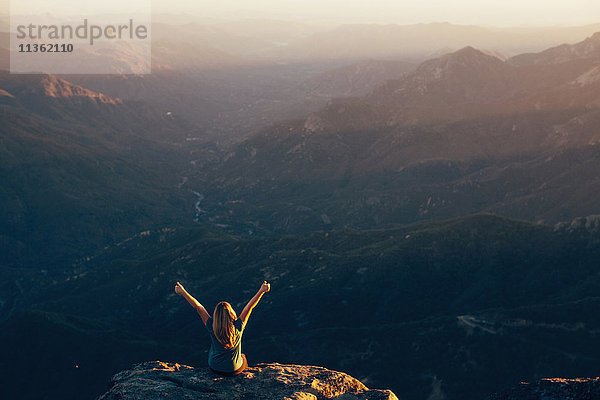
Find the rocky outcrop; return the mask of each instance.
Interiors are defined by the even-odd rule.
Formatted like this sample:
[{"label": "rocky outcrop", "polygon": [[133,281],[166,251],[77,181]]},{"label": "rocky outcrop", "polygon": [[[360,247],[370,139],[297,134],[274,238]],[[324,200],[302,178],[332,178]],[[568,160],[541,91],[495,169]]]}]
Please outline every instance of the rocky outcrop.
[{"label": "rocky outcrop", "polygon": [[534,383],[523,382],[518,386],[508,391],[492,396],[489,400],[589,400],[600,399],[600,377],[594,378],[578,378],[574,379],[552,378],[543,379]]},{"label": "rocky outcrop", "polygon": [[112,378],[110,390],[97,400],[118,400],[199,399],[206,399],[317,400],[327,399],[350,400],[398,400],[390,390],[370,390],[358,380],[344,373],[329,370],[321,367],[297,365],[261,364],[251,367],[236,377],[222,377],[214,374],[206,367],[198,368],[182,365],[154,361],[140,364],[117,374]]}]

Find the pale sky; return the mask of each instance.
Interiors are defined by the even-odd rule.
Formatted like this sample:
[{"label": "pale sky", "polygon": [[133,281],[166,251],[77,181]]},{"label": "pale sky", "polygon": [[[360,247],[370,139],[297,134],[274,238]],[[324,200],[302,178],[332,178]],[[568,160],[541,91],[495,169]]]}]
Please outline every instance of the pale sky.
[{"label": "pale sky", "polygon": [[530,25],[580,25],[600,22],[600,0],[594,0],[319,0],[174,0],[167,2],[160,0],[153,0],[153,11],[184,10],[206,16],[269,17],[305,20],[313,20],[317,22],[374,23],[391,23],[406,24],[424,22],[440,22],[444,21],[461,24],[507,26]]},{"label": "pale sky", "polygon": [[151,3],[153,12],[195,15],[202,18],[225,18],[229,19],[258,18],[282,19],[295,21],[336,24],[343,23],[389,23],[404,24],[436,22],[448,22],[460,24],[498,26],[549,25],[580,25],[600,22],[600,0],[127,0],[0,0],[4,14],[8,9],[8,3],[12,1],[12,11],[16,11],[26,4],[25,10],[46,9],[51,8],[53,14],[76,14],[85,7],[90,7],[99,13],[114,12],[120,13],[124,11],[123,7],[135,7],[139,4]]}]

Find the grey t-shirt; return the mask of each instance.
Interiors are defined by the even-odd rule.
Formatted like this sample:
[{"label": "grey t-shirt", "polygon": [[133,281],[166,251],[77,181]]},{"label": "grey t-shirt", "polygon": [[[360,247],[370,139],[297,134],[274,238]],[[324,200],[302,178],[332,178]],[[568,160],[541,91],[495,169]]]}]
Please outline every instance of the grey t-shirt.
[{"label": "grey t-shirt", "polygon": [[243,360],[241,354],[241,340],[245,325],[239,317],[233,324],[237,334],[237,339],[232,348],[226,349],[217,339],[212,328],[213,318],[209,317],[206,323],[206,328],[209,333],[211,341],[211,346],[209,352],[208,361],[209,367],[216,371],[225,372],[234,372],[243,366]]}]

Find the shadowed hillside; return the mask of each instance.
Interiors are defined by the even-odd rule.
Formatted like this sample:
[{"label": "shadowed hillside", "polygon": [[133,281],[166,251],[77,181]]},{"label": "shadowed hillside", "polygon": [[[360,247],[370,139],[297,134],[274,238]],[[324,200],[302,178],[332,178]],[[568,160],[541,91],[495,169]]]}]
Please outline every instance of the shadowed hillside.
[{"label": "shadowed hillside", "polygon": [[[71,334],[55,335],[59,349],[62,335],[77,346],[39,364],[61,365],[69,372],[74,358],[87,367],[104,359],[91,344],[98,326],[106,325],[101,336],[121,350],[119,369],[109,363],[102,373],[106,379],[129,363],[153,359],[152,352],[172,349],[168,359],[204,366],[209,342],[195,313],[173,291],[173,282],[180,281],[209,309],[225,298],[239,311],[254,291],[253,282],[270,281],[274,288],[254,314],[245,335],[244,351],[251,362],[306,363],[346,371],[374,387],[386,386],[405,399],[420,399],[439,389],[450,398],[480,398],[520,379],[571,374],[590,375],[598,362],[594,334],[600,323],[595,312],[600,300],[596,296],[599,283],[597,233],[576,225],[558,229],[483,215],[440,222],[407,226],[389,230],[320,232],[267,239],[250,239],[195,229],[170,229],[148,232],[130,239],[77,266],[70,276],[52,283],[39,278],[34,296],[18,298],[19,309],[34,308],[77,317],[51,316],[52,324],[45,318],[16,314],[3,324],[3,347],[20,349],[32,334],[22,335],[24,323],[30,332],[64,329]],[[145,336],[148,347],[137,348],[127,337]],[[24,372],[15,367],[6,373],[18,376]],[[186,349],[184,358],[175,359],[184,345]],[[99,322],[77,322],[84,316]],[[465,392],[465,381],[476,382]],[[23,367],[34,360],[22,357]]]},{"label": "shadowed hillside", "polygon": [[7,93],[0,97],[0,117],[2,121],[2,141],[0,145],[0,196],[3,206],[0,212],[3,223],[0,229],[0,242],[6,250],[0,256],[0,263],[10,266],[34,266],[49,269],[71,263],[74,259],[148,226],[167,221],[182,221],[186,215],[186,195],[177,192],[176,176],[173,171],[180,167],[176,157],[190,127],[185,122],[168,120],[151,108],[142,104],[125,102],[48,75],[13,75],[3,72],[0,76],[0,87]]}]

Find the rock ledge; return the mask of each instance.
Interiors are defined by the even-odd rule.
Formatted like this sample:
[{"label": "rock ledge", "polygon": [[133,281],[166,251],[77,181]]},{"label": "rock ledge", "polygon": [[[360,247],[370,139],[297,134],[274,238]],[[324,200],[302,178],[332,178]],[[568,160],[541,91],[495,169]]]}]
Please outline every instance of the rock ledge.
[{"label": "rock ledge", "polygon": [[548,378],[532,383],[523,382],[516,387],[503,393],[492,396],[489,400],[590,400],[595,400],[600,399],[600,377],[594,378],[577,378],[573,379],[555,378]]},{"label": "rock ledge", "polygon": [[321,367],[297,365],[261,364],[251,367],[236,377],[222,377],[214,374],[207,368],[195,368],[188,366],[157,361],[153,361],[136,365],[131,369],[116,374],[112,379],[109,391],[97,400],[113,400],[204,399],[319,400],[329,399],[344,400],[398,400],[390,390],[370,390],[358,380],[344,373],[329,370]]}]

